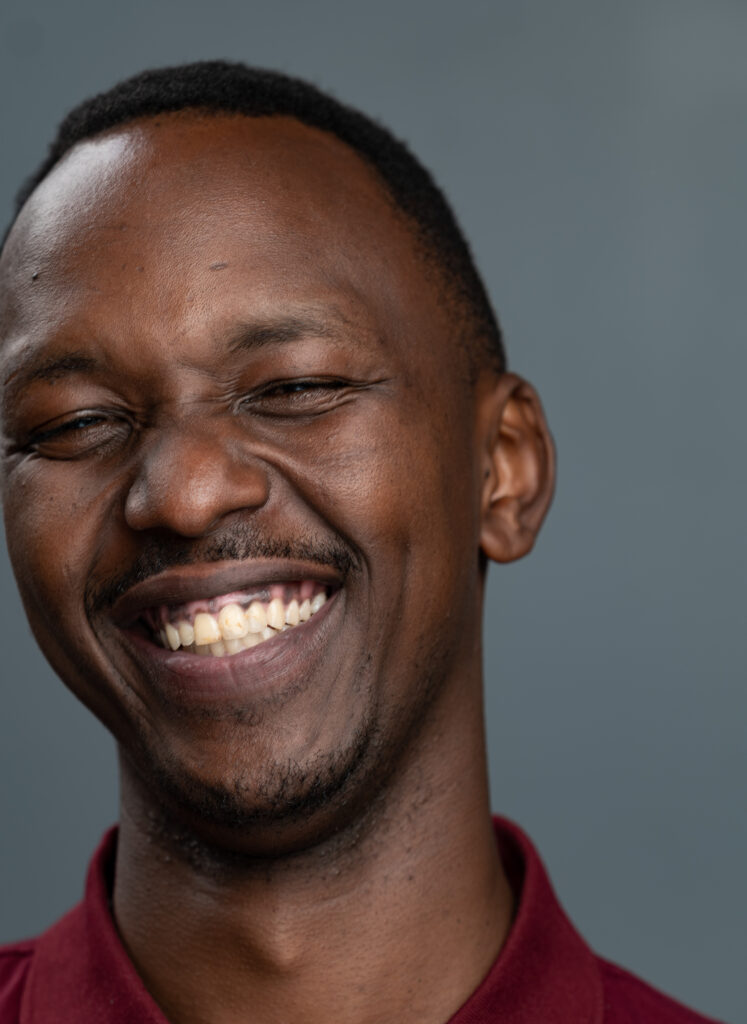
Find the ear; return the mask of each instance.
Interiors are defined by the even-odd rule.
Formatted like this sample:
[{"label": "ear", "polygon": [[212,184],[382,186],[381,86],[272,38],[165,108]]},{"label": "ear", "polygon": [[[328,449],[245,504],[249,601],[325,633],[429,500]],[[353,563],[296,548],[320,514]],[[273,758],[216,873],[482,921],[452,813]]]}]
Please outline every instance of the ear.
[{"label": "ear", "polygon": [[487,557],[498,562],[509,562],[522,557],[531,550],[552,499],[555,479],[555,451],[538,395],[528,383],[514,374],[506,373],[498,376],[491,374],[478,381],[478,411],[482,459],[481,525],[480,548]]}]

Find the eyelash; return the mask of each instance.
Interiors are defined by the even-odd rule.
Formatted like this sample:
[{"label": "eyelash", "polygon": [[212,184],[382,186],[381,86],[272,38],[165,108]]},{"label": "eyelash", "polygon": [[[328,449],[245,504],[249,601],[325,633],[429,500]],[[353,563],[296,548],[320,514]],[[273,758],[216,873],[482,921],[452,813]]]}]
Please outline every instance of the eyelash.
[{"label": "eyelash", "polygon": [[310,378],[304,379],[271,382],[257,391],[242,399],[240,404],[243,407],[266,400],[278,399],[293,402],[299,402],[303,400],[303,396],[313,396],[318,393],[339,391],[352,386],[350,382],[338,379],[330,379]]},{"label": "eyelash", "polygon": [[29,440],[29,445],[32,446],[41,444],[49,440],[55,439],[72,432],[84,429],[102,422],[104,418],[100,414],[91,414],[78,416],[60,425],[48,430],[35,433]]}]

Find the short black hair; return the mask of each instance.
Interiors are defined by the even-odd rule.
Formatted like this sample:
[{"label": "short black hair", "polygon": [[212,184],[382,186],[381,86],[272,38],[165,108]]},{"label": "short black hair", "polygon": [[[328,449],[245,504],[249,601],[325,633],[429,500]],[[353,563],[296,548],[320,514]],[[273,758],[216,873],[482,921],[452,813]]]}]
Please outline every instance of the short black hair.
[{"label": "short black hair", "polygon": [[505,354],[500,327],[466,240],[445,197],[428,171],[403,143],[373,119],[327,95],[308,82],[273,71],[251,67],[241,63],[214,60],[151,70],[146,70],[79,104],[64,118],[43,162],[24,184],[17,195],[13,219],[5,235],[5,240],[25,201],[56,164],[76,143],[137,119],[169,112],[192,110],[213,114],[226,113],[254,117],[287,116],[332,134],[356,151],[377,173],[394,204],[410,219],[426,256],[440,269],[458,308],[464,343],[477,365],[488,363],[499,371],[505,370]]}]

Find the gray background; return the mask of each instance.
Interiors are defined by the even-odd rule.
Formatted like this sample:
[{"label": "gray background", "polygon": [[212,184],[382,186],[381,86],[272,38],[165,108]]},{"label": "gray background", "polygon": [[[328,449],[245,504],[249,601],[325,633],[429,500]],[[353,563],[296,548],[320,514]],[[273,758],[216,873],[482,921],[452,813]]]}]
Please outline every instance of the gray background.
[{"label": "gray background", "polygon": [[[744,429],[747,133],[747,3],[727,0],[537,0],[478,2],[230,2],[5,2],[0,10],[0,215],[9,214],[11,194],[40,157],[58,119],[78,99],[146,66],[227,55],[306,76],[389,123],[430,165],[456,205],[506,329],[513,367],[531,378],[543,395],[560,451],[560,480],[554,509],[535,553],[521,564],[492,571],[487,612],[487,679],[494,807],[520,820],[538,842],[566,908],[593,946],[696,1007],[734,1022],[747,1020],[745,909],[745,495]],[[0,779],[0,942],[40,930],[78,897],[87,858],[101,831],[117,814],[112,744],[48,671],[30,638],[2,551]]]}]

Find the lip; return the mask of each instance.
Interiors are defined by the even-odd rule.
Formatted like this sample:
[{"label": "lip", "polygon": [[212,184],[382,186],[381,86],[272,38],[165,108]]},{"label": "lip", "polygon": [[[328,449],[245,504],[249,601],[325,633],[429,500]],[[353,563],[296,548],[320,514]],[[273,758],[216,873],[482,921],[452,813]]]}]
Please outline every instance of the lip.
[{"label": "lip", "polygon": [[[343,584],[340,574],[332,568],[319,563],[274,559],[215,564],[209,563],[167,570],[131,587],[114,605],[110,613],[112,621],[121,629],[130,629],[145,610],[160,605],[177,605],[203,599],[207,600],[233,591],[249,591],[272,583],[297,582],[309,579],[336,590]],[[243,658],[243,655],[233,655],[230,659]]]},{"label": "lip", "polygon": [[137,629],[123,629],[121,635],[140,667],[145,669],[150,684],[161,697],[183,707],[228,704],[302,689],[335,632],[334,620],[342,612],[342,592],[338,590],[332,594],[323,607],[306,622],[280,633],[275,637],[237,654],[223,657],[205,657],[178,650],[173,652],[160,647]]}]

